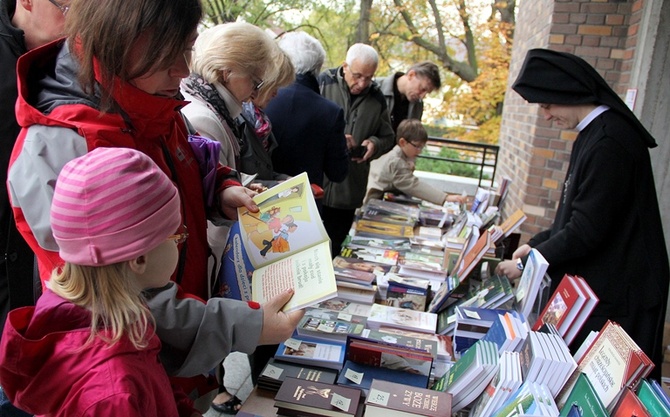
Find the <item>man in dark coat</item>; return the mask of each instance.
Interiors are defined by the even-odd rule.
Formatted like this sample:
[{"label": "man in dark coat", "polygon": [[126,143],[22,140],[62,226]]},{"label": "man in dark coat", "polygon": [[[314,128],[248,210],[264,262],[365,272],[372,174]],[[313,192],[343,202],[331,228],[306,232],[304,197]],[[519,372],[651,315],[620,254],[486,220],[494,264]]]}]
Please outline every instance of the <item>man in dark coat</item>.
[{"label": "man in dark coat", "polygon": [[[577,349],[589,331],[601,329],[608,319],[619,323],[656,365],[651,377],[660,377],[663,354],[662,339],[668,293],[669,275],[668,259],[648,149],[657,146],[654,139],[625,104],[590,65],[580,58],[570,54],[541,49],[534,49],[529,51],[519,75],[512,88],[530,103],[538,103],[546,120],[552,120],[561,128],[577,129],[579,133],[573,147],[561,198],[552,228],[539,233],[514,253],[513,258],[523,258],[535,247],[547,260],[554,290],[565,273],[584,277],[601,300],[571,347]],[[514,260],[501,263],[497,270],[511,277],[520,275]]]}]

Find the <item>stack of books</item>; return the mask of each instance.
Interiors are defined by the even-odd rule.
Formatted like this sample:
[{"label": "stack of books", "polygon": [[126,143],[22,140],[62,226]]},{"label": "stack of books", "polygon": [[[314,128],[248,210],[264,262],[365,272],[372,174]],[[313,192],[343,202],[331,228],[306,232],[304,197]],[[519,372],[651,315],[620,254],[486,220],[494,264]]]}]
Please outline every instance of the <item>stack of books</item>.
[{"label": "stack of books", "polygon": [[264,389],[277,392],[285,379],[291,377],[308,381],[314,381],[333,384],[336,380],[338,374],[335,370],[311,366],[299,365],[281,361],[270,358],[268,362],[262,371],[258,378],[258,387]]},{"label": "stack of books", "polygon": [[470,404],[481,395],[483,391],[493,378],[498,370],[498,354],[496,345],[491,342],[483,341],[478,341],[460,357],[450,369],[447,374],[435,383],[433,389],[450,393],[453,397],[452,412],[459,411]]},{"label": "stack of books", "polygon": [[522,382],[519,352],[514,352],[504,351],[500,356],[498,372],[474,403],[471,408],[470,417],[488,417],[495,411],[517,391]]}]

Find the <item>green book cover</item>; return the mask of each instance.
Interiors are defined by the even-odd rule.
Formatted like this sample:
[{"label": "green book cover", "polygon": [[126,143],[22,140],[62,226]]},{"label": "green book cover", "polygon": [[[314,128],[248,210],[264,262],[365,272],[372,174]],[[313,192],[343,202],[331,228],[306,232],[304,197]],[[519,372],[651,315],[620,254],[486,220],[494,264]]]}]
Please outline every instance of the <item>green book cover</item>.
[{"label": "green book cover", "polygon": [[572,390],[569,395],[567,400],[560,413],[559,417],[567,417],[569,412],[573,405],[577,405],[581,416],[586,417],[608,417],[609,415],[588,378],[584,373],[580,373],[576,382]]},{"label": "green book cover", "polygon": [[640,383],[637,394],[638,397],[642,403],[653,416],[660,417],[665,417],[670,416],[670,411],[665,406],[662,401],[653,390],[649,382],[643,379]]}]

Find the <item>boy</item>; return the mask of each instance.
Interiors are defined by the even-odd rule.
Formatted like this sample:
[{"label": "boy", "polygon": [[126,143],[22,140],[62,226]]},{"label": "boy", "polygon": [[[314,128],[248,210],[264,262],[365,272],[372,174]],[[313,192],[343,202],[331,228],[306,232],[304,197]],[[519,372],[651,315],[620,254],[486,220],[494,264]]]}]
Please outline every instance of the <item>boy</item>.
[{"label": "boy", "polygon": [[385,191],[398,190],[408,195],[440,205],[448,202],[462,202],[464,197],[457,195],[449,195],[422,181],[413,174],[416,158],[425,146],[428,138],[427,132],[418,119],[406,119],[399,124],[396,135],[397,143],[393,149],[379,158],[371,162],[366,194],[364,204],[372,198],[381,199]]}]

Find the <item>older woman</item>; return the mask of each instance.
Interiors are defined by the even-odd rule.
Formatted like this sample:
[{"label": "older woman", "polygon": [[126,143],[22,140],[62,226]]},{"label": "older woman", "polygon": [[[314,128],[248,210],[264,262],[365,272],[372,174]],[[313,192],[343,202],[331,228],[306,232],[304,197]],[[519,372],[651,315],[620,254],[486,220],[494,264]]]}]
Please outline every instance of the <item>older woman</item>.
[{"label": "older woman", "polygon": [[221,145],[220,161],[225,165],[238,169],[240,165],[240,155],[243,142],[243,131],[235,119],[241,114],[243,102],[254,98],[265,83],[266,78],[274,78],[275,61],[279,52],[273,40],[260,28],[244,22],[237,22],[218,25],[202,32],[195,43],[191,65],[191,75],[182,81],[181,88],[184,97],[193,103],[184,109],[184,114],[193,125],[200,135],[219,141]]},{"label": "older woman", "polygon": [[242,151],[239,170],[246,174],[257,174],[256,179],[266,186],[274,182],[287,179],[288,175],[277,173],[274,169],[271,154],[278,145],[272,130],[272,123],[263,110],[276,95],[279,89],[288,85],[294,81],[295,77],[294,68],[289,58],[283,51],[279,50],[274,64],[276,69],[274,77],[268,78],[256,96],[243,104],[243,111],[238,121],[244,125],[244,142],[242,146]]},{"label": "older woman", "polygon": [[324,186],[324,173],[330,181],[337,182],[343,181],[347,175],[349,167],[349,156],[346,143],[344,113],[341,107],[320,95],[317,78],[325,59],[325,52],[319,41],[304,32],[288,32],[280,39],[279,45],[290,58],[296,70],[296,81],[289,86],[280,90],[276,98],[267,105],[266,111],[273,125],[273,132],[279,145],[272,155],[274,166],[279,172],[294,175],[307,171],[311,183]]}]

